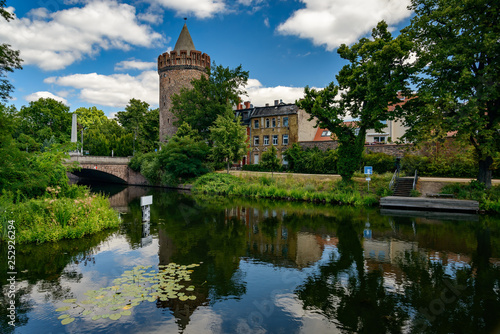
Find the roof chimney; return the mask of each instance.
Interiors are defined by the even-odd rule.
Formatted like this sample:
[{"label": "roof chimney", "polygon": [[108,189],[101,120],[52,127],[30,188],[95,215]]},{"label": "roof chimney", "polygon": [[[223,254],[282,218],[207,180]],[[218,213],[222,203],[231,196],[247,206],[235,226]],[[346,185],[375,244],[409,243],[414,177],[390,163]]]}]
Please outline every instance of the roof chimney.
[{"label": "roof chimney", "polygon": [[279,100],[274,100],[274,105],[277,106],[279,105]]},{"label": "roof chimney", "polygon": [[244,104],[245,104],[245,108],[248,109],[250,108],[250,101],[245,101]]}]

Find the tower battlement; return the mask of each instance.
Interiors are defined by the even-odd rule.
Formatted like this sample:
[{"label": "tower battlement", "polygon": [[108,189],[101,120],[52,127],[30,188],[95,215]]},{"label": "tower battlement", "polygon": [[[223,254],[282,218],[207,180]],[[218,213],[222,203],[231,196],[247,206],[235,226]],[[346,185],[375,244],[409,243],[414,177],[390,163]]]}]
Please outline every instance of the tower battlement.
[{"label": "tower battlement", "polygon": [[181,68],[193,68],[199,67],[199,69],[204,71],[206,68],[210,68],[211,61],[210,60],[210,56],[200,51],[193,50],[189,51],[181,50],[179,52],[175,51],[166,52],[162,54],[158,57],[158,73]]}]

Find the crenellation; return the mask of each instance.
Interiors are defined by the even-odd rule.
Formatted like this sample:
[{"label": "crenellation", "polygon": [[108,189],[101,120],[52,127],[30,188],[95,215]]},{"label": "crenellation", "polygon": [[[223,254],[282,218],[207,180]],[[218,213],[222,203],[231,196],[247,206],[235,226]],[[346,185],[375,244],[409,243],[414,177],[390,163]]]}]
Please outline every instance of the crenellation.
[{"label": "crenellation", "polygon": [[200,51],[192,50],[189,53],[185,50],[181,50],[179,53],[176,51],[165,52],[158,57],[158,72],[169,71],[171,66],[187,65],[199,67],[205,70],[205,68],[210,67],[210,56]]}]

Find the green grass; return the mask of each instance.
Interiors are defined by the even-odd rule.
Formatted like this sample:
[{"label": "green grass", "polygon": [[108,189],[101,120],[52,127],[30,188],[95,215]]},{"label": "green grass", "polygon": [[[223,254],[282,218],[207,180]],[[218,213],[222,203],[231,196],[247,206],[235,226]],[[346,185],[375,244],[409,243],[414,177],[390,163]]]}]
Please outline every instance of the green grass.
[{"label": "green grass", "polygon": [[194,193],[214,194],[234,196],[243,196],[257,198],[279,199],[323,203],[330,203],[340,205],[372,206],[377,204],[381,194],[387,194],[391,192],[387,189],[390,179],[390,175],[373,175],[369,191],[365,180],[356,180],[351,183],[347,184],[339,180],[324,180],[312,178],[298,177],[294,175],[288,175],[284,177],[275,177],[260,175],[256,176],[243,174],[239,177],[232,175],[217,173],[211,173],[198,178],[193,185]]},{"label": "green grass", "polygon": [[468,184],[464,184],[456,183],[444,186],[441,190],[441,194],[454,194],[456,199],[461,199],[474,200],[479,201],[480,209],[489,212],[493,212],[500,213],[500,186],[494,186],[489,189],[485,189],[484,185],[474,180]]},{"label": "green grass", "polygon": [[52,193],[43,198],[27,200],[15,203],[9,195],[0,195],[0,222],[2,226],[0,230],[0,241],[4,241],[8,238],[4,226],[10,221],[14,221],[16,243],[29,243],[33,242],[40,243],[57,241],[63,239],[74,239],[98,232],[105,229],[120,226],[120,220],[116,211],[110,208],[108,199],[101,195],[92,195],[86,190],[75,198],[59,198]]}]

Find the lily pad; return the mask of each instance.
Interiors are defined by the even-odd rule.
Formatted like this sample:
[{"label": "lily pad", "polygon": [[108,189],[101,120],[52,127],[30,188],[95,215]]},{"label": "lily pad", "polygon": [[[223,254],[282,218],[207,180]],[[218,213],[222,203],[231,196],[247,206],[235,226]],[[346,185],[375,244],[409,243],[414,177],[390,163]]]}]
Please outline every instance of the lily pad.
[{"label": "lily pad", "polygon": [[62,302],[64,303],[74,303],[78,300],[76,299],[67,299]]},{"label": "lily pad", "polygon": [[94,315],[92,318],[92,320],[97,321],[95,320],[101,319],[101,315]]},{"label": "lily pad", "polygon": [[76,319],[74,318],[66,318],[62,320],[61,323],[62,325],[66,325],[74,321]]},{"label": "lily pad", "polygon": [[121,318],[121,313],[115,313],[110,315],[109,314],[109,319],[113,320],[117,320]]},{"label": "lily pad", "polygon": [[61,320],[62,319],[68,318],[70,316],[68,314],[65,314],[61,315],[57,318]]},{"label": "lily pad", "polygon": [[70,306],[66,306],[58,308],[54,311],[58,312],[62,312],[66,311],[70,309]]}]

